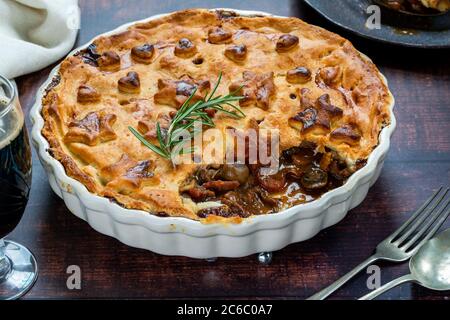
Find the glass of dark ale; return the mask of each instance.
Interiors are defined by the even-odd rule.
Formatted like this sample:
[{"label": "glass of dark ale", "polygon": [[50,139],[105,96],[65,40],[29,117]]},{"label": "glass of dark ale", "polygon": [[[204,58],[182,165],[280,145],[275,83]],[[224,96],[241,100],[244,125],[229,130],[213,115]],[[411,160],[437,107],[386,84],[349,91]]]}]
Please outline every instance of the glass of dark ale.
[{"label": "glass of dark ale", "polygon": [[23,115],[16,90],[12,83],[0,75],[0,300],[15,299],[21,296],[31,288],[37,277],[37,266],[35,258],[30,251],[19,243],[4,239],[7,235],[13,231],[20,221],[27,205],[31,184],[32,171],[31,156],[31,151]]}]

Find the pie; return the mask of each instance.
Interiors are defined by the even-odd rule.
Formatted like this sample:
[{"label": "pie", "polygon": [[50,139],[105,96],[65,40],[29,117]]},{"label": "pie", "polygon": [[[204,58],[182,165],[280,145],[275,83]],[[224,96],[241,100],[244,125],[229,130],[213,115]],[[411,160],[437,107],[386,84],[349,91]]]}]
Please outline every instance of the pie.
[{"label": "pie", "polygon": [[[208,223],[219,221],[239,222],[251,216],[274,213],[316,199],[325,193],[344,184],[353,173],[363,167],[372,151],[378,145],[381,129],[390,123],[390,109],[393,99],[382,76],[372,62],[356,50],[349,41],[335,34],[297,19],[266,16],[240,16],[234,12],[195,9],[176,12],[154,20],[133,25],[122,33],[99,37],[85,49],[65,59],[60,66],[59,74],[48,88],[43,101],[42,113],[45,123],[42,133],[49,143],[49,153],[63,164],[67,174],[85,185],[90,192],[109,199],[126,208],[144,210],[154,215],[184,217]],[[217,130],[231,130],[244,136],[248,130],[277,129],[279,133],[279,164],[274,172],[264,174],[265,167],[259,163],[193,163],[176,165],[149,149],[130,132],[129,127],[135,128],[150,142],[157,144],[157,127],[167,130],[182,104],[191,96],[193,102],[200,100],[215,86],[220,73],[223,77],[216,94],[225,95],[237,91],[242,98],[238,103],[246,116],[236,119],[223,112],[211,113]],[[255,147],[247,138],[245,148]]]}]

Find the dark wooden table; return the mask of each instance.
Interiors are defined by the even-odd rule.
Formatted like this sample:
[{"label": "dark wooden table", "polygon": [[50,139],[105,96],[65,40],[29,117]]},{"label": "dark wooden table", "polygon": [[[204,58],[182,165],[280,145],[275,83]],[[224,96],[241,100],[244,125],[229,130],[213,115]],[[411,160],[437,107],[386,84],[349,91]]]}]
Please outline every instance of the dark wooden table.
[{"label": "dark wooden table", "polygon": [[[35,156],[34,160],[33,187],[29,204],[22,222],[10,237],[26,245],[35,253],[40,269],[39,278],[34,288],[24,297],[28,299],[53,298],[116,298],[120,297],[159,298],[265,298],[300,299],[305,298],[335,280],[369,255],[377,243],[399,226],[432,191],[441,185],[448,185],[450,180],[450,63],[448,51],[426,51],[398,48],[370,42],[350,35],[321,18],[300,0],[254,1],[231,0],[225,1],[202,1],[82,0],[80,4],[82,11],[82,25],[76,45],[81,45],[96,35],[114,28],[124,23],[157,14],[190,7],[225,7],[262,10],[281,15],[296,16],[339,33],[351,39],[357,48],[372,58],[386,76],[397,101],[395,112],[398,120],[398,128],[394,136],[390,153],[380,178],[372,188],[363,204],[351,211],[341,223],[322,232],[311,240],[292,245],[274,254],[273,262],[268,266],[259,265],[255,256],[238,259],[220,259],[213,263],[181,257],[167,257],[126,246],[113,239],[96,232],[69,212],[62,201],[51,191],[44,170]],[[46,78],[51,69],[47,69],[18,79],[22,105],[27,112],[34,101],[36,89]],[[449,293],[437,293],[412,285],[404,285],[382,296],[388,299],[450,299]],[[362,274],[333,297],[342,299],[358,297],[366,292],[367,274]],[[82,289],[71,291],[66,288],[67,275],[66,270],[69,265],[79,265],[82,271]],[[386,282],[407,272],[407,263],[400,265],[382,264],[382,281]]]}]

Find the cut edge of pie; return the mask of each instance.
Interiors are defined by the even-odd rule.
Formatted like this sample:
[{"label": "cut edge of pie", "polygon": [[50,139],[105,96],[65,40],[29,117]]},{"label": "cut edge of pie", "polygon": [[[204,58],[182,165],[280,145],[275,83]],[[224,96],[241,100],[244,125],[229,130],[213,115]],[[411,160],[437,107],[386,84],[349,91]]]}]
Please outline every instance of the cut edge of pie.
[{"label": "cut edge of pie", "polygon": [[[297,19],[266,16],[241,16],[232,12],[194,9],[177,12],[151,21],[134,24],[122,33],[97,38],[88,48],[66,58],[61,64],[58,76],[48,88],[42,103],[42,114],[45,122],[41,133],[49,141],[49,153],[64,165],[67,175],[81,182],[92,193],[111,199],[126,208],[143,210],[159,216],[185,217],[207,223],[220,221],[237,223],[250,216],[278,212],[298,204],[308,202],[345,183],[346,179],[365,164],[373,149],[378,145],[380,132],[389,122],[393,98],[381,74],[372,62],[357,51],[349,41],[335,34]],[[201,95],[211,89],[220,73],[224,74],[217,94],[223,95],[242,85],[241,93],[245,98],[239,102],[247,117],[237,120],[220,113],[213,115],[217,129],[230,129],[245,133],[247,129],[279,129],[281,158],[279,172],[269,176],[261,174],[261,166],[250,164],[228,165],[180,165],[174,168],[171,163],[144,147],[128,130],[129,125],[135,128],[151,141],[156,141],[156,123],[166,128],[179,107],[196,87]]]}]

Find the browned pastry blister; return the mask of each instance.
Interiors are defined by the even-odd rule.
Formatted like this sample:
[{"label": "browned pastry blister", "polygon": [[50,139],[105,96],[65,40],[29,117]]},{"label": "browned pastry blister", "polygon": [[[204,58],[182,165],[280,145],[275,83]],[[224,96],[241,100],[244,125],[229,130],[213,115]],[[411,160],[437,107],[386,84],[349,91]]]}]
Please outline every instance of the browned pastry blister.
[{"label": "browned pastry blister", "polygon": [[295,48],[299,43],[299,39],[297,36],[290,34],[282,34],[278,39],[276,45],[276,50],[279,52],[287,52]]},{"label": "browned pastry blister", "polygon": [[241,44],[242,45],[234,45],[230,46],[225,49],[224,54],[227,58],[236,62],[242,62],[246,59],[247,55],[247,48],[246,46]]},{"label": "browned pastry blister", "polygon": [[316,80],[319,86],[325,85],[330,86],[334,84],[339,83],[340,80],[341,70],[339,66],[335,66],[331,67],[325,67],[320,69],[317,78],[316,76]]},{"label": "browned pastry blister", "polygon": [[226,43],[230,42],[233,35],[234,34],[230,31],[225,29],[219,26],[209,29],[208,34],[208,41],[212,44],[219,44]]},{"label": "browned pastry blister", "polygon": [[[144,210],[159,216],[179,216],[206,222],[225,221],[236,222],[253,215],[273,213],[317,198],[326,192],[343,184],[350,175],[363,166],[372,151],[378,145],[380,130],[390,122],[389,113],[392,99],[383,79],[374,64],[364,57],[346,40],[337,35],[294,18],[259,16],[246,17],[197,9],[181,11],[153,20],[133,25],[121,33],[97,38],[88,48],[62,62],[57,85],[50,88],[43,100],[42,112],[45,122],[42,132],[49,142],[51,155],[62,163],[68,175],[80,181],[93,193],[112,199],[127,208]],[[215,125],[226,136],[233,135],[226,151],[235,150],[238,137],[243,139],[245,155],[244,162],[224,165],[212,163],[174,165],[146,147],[128,130],[130,126],[138,130],[147,140],[157,143],[156,123],[164,135],[177,111],[194,91],[193,103],[202,99],[213,89],[220,72],[223,78],[216,94],[222,96],[232,93],[244,97],[238,102],[246,116],[240,120],[214,110],[207,110]],[[279,163],[277,171],[268,175],[260,158],[251,163],[251,151],[272,148],[255,144],[249,134],[254,129],[261,136],[263,129],[276,129],[279,137]]]},{"label": "browned pastry blister", "polygon": [[306,83],[311,80],[311,74],[310,70],[305,67],[297,67],[297,68],[289,70],[287,73],[286,77],[286,81],[293,84],[302,84]]},{"label": "browned pastry blister", "polygon": [[116,71],[120,70],[121,66],[121,60],[119,55],[114,51],[105,51],[100,57],[97,61],[99,68],[104,71]]},{"label": "browned pastry blister", "polygon": [[77,96],[77,101],[80,103],[94,103],[99,101],[101,97],[100,93],[97,90],[90,86],[86,85],[80,85],[78,89]]},{"label": "browned pastry blister", "polygon": [[128,72],[126,76],[119,79],[118,84],[118,90],[123,93],[138,94],[140,91],[140,80],[139,76],[136,72],[132,71]]},{"label": "browned pastry blister", "polygon": [[145,44],[136,46],[131,49],[131,58],[137,62],[147,64],[151,63],[154,55],[155,49],[153,45],[147,43]]},{"label": "browned pastry blister", "polygon": [[175,47],[174,52],[176,56],[184,58],[189,58],[195,55],[197,51],[195,44],[193,44],[190,40],[186,38],[181,38],[183,39],[180,39]]}]

